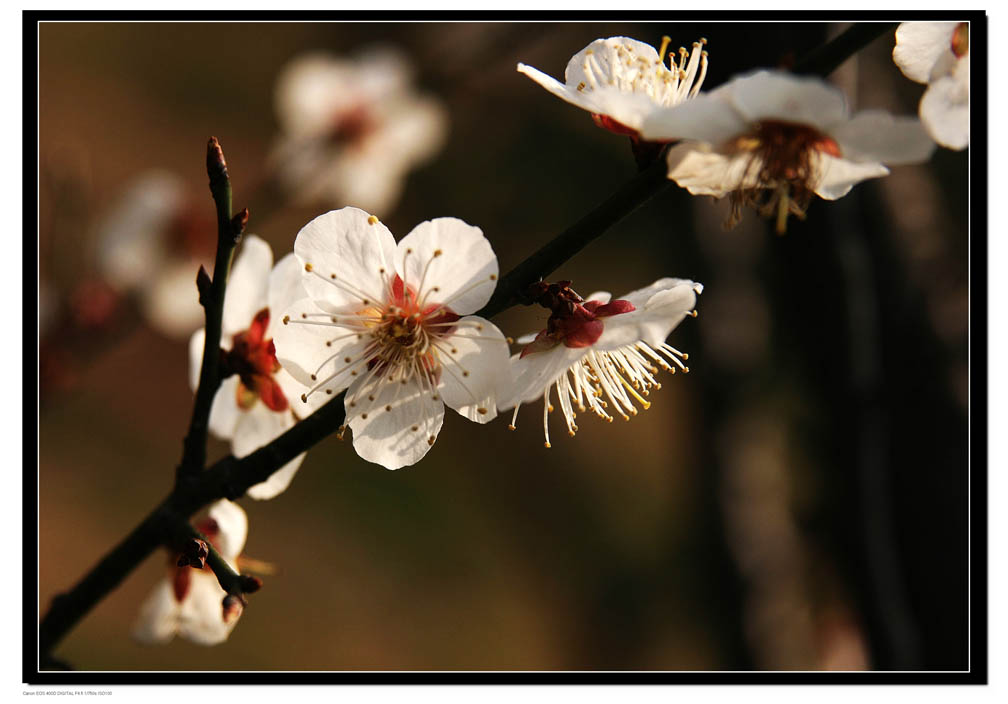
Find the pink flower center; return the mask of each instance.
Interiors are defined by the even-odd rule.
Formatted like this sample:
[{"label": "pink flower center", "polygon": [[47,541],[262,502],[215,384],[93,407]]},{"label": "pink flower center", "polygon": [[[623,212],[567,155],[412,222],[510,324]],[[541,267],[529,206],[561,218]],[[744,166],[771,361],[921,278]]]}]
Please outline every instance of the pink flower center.
[{"label": "pink flower center", "polygon": [[273,340],[264,337],[270,316],[268,308],[264,308],[255,315],[248,329],[235,335],[233,339],[232,349],[226,352],[221,350],[223,372],[237,374],[240,379],[236,396],[236,403],[243,409],[250,409],[259,398],[270,409],[278,412],[288,410],[288,401],[273,376],[280,368],[275,352]]},{"label": "pink flower center", "polygon": [[454,331],[454,323],[461,318],[447,306],[418,300],[417,291],[406,285],[397,273],[392,282],[389,298],[380,312],[380,318],[373,336],[377,344],[377,353],[369,367],[394,367],[403,364],[418,364],[435,382],[439,366],[432,341],[446,337]]},{"label": "pink flower center", "polygon": [[520,355],[522,358],[529,354],[550,349],[562,343],[568,348],[581,348],[588,347],[596,343],[604,331],[604,323],[602,319],[630,312],[636,309],[629,301],[618,299],[605,303],[595,300],[584,301],[563,282],[560,286],[552,285],[548,293],[539,300],[541,304],[551,308],[552,313],[547,322],[547,328],[538,333],[534,341],[524,347]]}]

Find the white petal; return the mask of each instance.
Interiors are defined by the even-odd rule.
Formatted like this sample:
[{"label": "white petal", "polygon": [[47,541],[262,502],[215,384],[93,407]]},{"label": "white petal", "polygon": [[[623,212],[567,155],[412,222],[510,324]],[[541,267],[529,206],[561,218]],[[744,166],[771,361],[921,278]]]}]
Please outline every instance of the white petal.
[{"label": "white petal", "polygon": [[945,53],[952,54],[951,49],[952,35],[959,22],[907,22],[900,25],[896,31],[896,45],[893,51],[893,60],[907,78],[920,83],[930,82],[933,68]]},{"label": "white petal", "polygon": [[476,311],[489,301],[495,287],[498,270],[497,259],[490,244],[480,229],[455,218],[438,218],[418,224],[399,244],[396,256],[396,269],[408,287],[417,289],[421,300],[431,303],[444,303],[458,314],[463,315]]},{"label": "white petal", "polygon": [[[231,449],[235,457],[243,458],[278,437],[294,425],[295,421],[290,410],[279,412],[272,411],[262,403],[257,402],[254,407],[244,415],[236,427]],[[247,492],[250,497],[261,500],[273,498],[286,489],[307,454],[303,453],[278,469],[265,481],[250,487]]]},{"label": "white petal", "polygon": [[826,155],[821,155],[818,168],[822,174],[814,192],[821,197],[828,200],[834,200],[847,194],[854,184],[867,179],[880,177],[888,174],[889,170],[882,164],[875,162],[855,162],[844,159],[839,159]]},{"label": "white petal", "polygon": [[267,296],[270,272],[273,265],[273,257],[271,247],[265,241],[254,235],[246,235],[243,240],[242,248],[234,260],[226,288],[222,321],[222,346],[229,350],[231,346],[231,338],[236,334],[248,329],[256,313],[269,305]]},{"label": "white petal", "polygon": [[237,391],[240,379],[236,376],[232,375],[223,380],[220,387],[214,397],[211,408],[208,424],[210,430],[218,439],[229,440],[233,437],[236,426],[243,412],[237,404]]},{"label": "white petal", "polygon": [[128,290],[150,281],[163,263],[167,249],[164,239],[172,220],[183,206],[185,195],[184,185],[178,177],[168,172],[154,171],[141,175],[99,225],[97,229],[97,260],[100,271],[108,283],[118,290]]},{"label": "white petal", "polygon": [[884,111],[862,111],[850,119],[831,128],[831,136],[838,142],[844,159],[861,162],[880,162],[893,165],[919,163],[928,159],[934,150],[933,142],[917,119],[912,117],[895,117]]},{"label": "white petal", "polygon": [[594,82],[604,85],[622,80],[632,81],[642,69],[650,69],[660,66],[662,62],[655,48],[649,44],[624,36],[617,36],[595,40],[572,57],[565,68],[565,81],[568,86],[576,86],[583,82],[589,85]]},{"label": "white petal", "polygon": [[965,64],[967,77],[964,91],[964,83],[958,78],[959,70],[954,74],[931,83],[921,100],[920,107],[920,117],[930,135],[941,145],[954,149],[962,149],[969,146],[970,134],[970,111],[967,57],[959,62]]},{"label": "white petal", "polygon": [[595,101],[593,91],[578,91],[576,87],[572,89],[546,74],[533,67],[521,63],[517,64],[517,71],[527,76],[540,85],[555,96],[571,104],[594,113],[599,112],[598,105]]},{"label": "white petal", "polygon": [[[417,463],[431,448],[430,438],[436,438],[443,423],[444,405],[442,401],[433,399],[430,391],[424,391],[414,382],[403,384],[396,382],[380,384],[377,389],[357,394],[361,381],[348,390],[346,397],[346,413],[347,423],[353,432],[353,446],[360,457],[391,470]],[[360,396],[354,406],[350,406],[351,399]],[[374,396],[374,402],[368,399],[369,392]]]},{"label": "white petal", "polygon": [[186,260],[173,262],[156,274],[153,279],[148,281],[142,293],[141,306],[145,316],[153,328],[170,337],[184,339],[189,336],[205,322],[204,310],[198,301],[198,291],[196,285],[196,277],[199,266],[198,262]]},{"label": "white petal", "polygon": [[133,626],[132,635],[138,641],[148,644],[159,644],[169,642],[178,631],[181,607],[175,598],[171,579],[162,579],[140,607],[138,617]]},{"label": "white petal", "polygon": [[[512,385],[509,360],[509,348],[503,334],[493,323],[480,317],[470,316],[461,319],[454,333],[437,343],[442,366],[440,391],[445,404],[470,420],[480,423],[485,423],[495,418],[498,399],[509,393]],[[480,325],[483,329],[476,329],[474,325]],[[481,408],[486,412],[480,413]]]},{"label": "white petal", "polygon": [[304,403],[300,400],[302,395],[306,395],[312,387],[302,384],[282,367],[273,376],[288,401],[291,411],[299,418],[307,417],[332,397],[326,394],[314,394],[308,398],[310,402]]},{"label": "white petal", "polygon": [[664,278],[646,288],[626,295],[623,299],[635,304],[635,311],[603,319],[605,326],[602,335],[592,348],[601,350],[611,350],[643,341],[652,346],[661,344],[672,330],[695,308],[697,291],[703,287],[690,280]]},{"label": "white petal", "polygon": [[778,72],[760,71],[753,74],[735,79],[713,92],[727,91],[734,106],[750,122],[773,119],[825,128],[846,118],[848,113],[845,99],[841,91],[818,78],[800,77]]},{"label": "white petal", "polygon": [[359,148],[371,162],[372,167],[379,162],[391,166],[402,175],[413,166],[430,158],[442,148],[448,132],[448,115],[440,101],[428,96],[403,95],[399,99],[383,101],[379,127],[367,136]]},{"label": "white petal", "polygon": [[668,166],[668,177],[694,195],[706,195],[721,197],[741,187],[755,187],[760,166],[748,152],[730,156],[714,151],[710,145],[702,142],[684,142],[670,149],[667,156]]},{"label": "white petal", "polygon": [[[369,220],[369,214],[357,208],[347,207],[317,217],[302,228],[295,239],[294,252],[303,268],[309,266],[313,269],[302,274],[303,284],[310,297],[325,310],[337,311],[361,306],[363,300],[385,300],[387,283],[394,271],[395,242],[389,230],[377,219]],[[338,280],[330,279],[334,273]]]},{"label": "white petal", "polygon": [[738,136],[749,133],[754,129],[754,125],[734,107],[728,94],[719,89],[709,93],[699,95],[693,99],[674,107],[662,109],[654,112],[645,119],[641,127],[641,134],[646,140],[674,140],[683,139],[704,141],[717,146]]},{"label": "white petal", "polygon": [[596,301],[600,302],[604,304],[609,302],[612,297],[610,292],[604,291],[597,291],[584,298],[587,301]]},{"label": "white petal", "polygon": [[406,176],[405,169],[397,159],[385,158],[364,151],[343,149],[334,154],[311,179],[316,182],[317,192],[313,198],[334,204],[353,203],[370,212],[379,214],[388,212],[399,199]]},{"label": "white petal", "polygon": [[500,400],[497,407],[501,411],[512,408],[517,404],[530,402],[542,397],[547,387],[553,383],[572,365],[585,356],[591,348],[569,348],[561,344],[548,350],[531,353],[522,358],[518,354],[511,356],[511,370],[514,381],[512,392],[508,397]]},{"label": "white petal", "polygon": [[274,266],[269,276],[268,305],[270,312],[270,320],[266,333],[266,338],[272,338],[275,332],[276,327],[281,324],[282,314],[296,302],[308,296],[302,284],[302,267],[293,253],[289,253],[278,262]]},{"label": "white petal", "polygon": [[[350,384],[353,370],[362,371],[363,367],[358,362],[362,361],[365,348],[370,344],[370,337],[354,328],[332,323],[332,317],[343,318],[326,313],[322,315],[311,299],[302,299],[280,315],[280,324],[275,328],[273,340],[277,358],[282,367],[299,383],[310,388],[333,375],[337,375],[325,386],[337,393]],[[289,399],[296,413],[300,411],[296,401]],[[344,319],[356,320],[355,316],[345,315]],[[287,324],[282,323],[285,317],[290,319]],[[351,363],[344,361],[349,355]]]},{"label": "white petal", "polygon": [[194,333],[190,339],[189,348],[189,357],[190,361],[189,374],[190,389],[195,392],[198,386],[203,355],[205,344],[205,329],[201,328]]},{"label": "white petal", "polygon": [[212,572],[200,570],[192,570],[189,591],[181,605],[180,612],[179,635],[197,644],[206,645],[218,644],[226,640],[236,622],[225,623],[223,619],[222,601],[226,595]]},{"label": "white petal", "polygon": [[248,520],[244,511],[238,504],[224,499],[220,499],[209,507],[208,515],[218,524],[219,532],[215,542],[218,551],[224,559],[233,564],[237,556],[241,553],[246,541],[248,530]]}]

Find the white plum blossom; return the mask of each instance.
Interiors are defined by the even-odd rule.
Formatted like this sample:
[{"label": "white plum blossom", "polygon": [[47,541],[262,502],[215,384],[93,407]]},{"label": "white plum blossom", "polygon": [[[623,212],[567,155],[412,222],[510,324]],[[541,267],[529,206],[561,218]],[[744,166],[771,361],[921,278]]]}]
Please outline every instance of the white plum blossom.
[{"label": "white plum blossom", "polygon": [[496,399],[509,382],[507,341],[497,327],[481,317],[468,315],[484,306],[495,289],[498,270],[496,257],[480,229],[455,218],[439,218],[419,224],[398,243],[377,217],[351,206],[316,217],[298,233],[293,251],[302,267],[302,283],[309,296],[288,308],[275,337],[278,360],[306,389],[301,401],[311,409],[326,402],[332,395],[347,389],[344,403],[355,450],[364,459],[392,469],[416,463],[429,451],[442,425],[445,404],[469,419],[484,424],[496,416]]},{"label": "white plum blossom", "polygon": [[[176,635],[201,645],[213,645],[226,641],[238,618],[225,618],[223,600],[227,596],[209,566],[205,565],[201,568],[189,566],[177,567],[174,555],[169,574],[155,588],[142,605],[132,631],[134,638],[144,643],[159,644],[168,642]],[[211,505],[207,517],[196,525],[198,531],[209,539],[225,561],[236,571],[248,532],[247,514],[236,504],[223,499]]]},{"label": "white plum blossom", "polygon": [[905,76],[914,81],[929,85],[919,104],[919,114],[922,122],[929,133],[940,145],[959,150],[969,146],[970,132],[970,77],[969,22],[906,22],[896,29],[896,45],[893,51],[893,59]]},{"label": "white plum blossom", "polygon": [[[232,374],[224,379],[214,398],[209,418],[209,429],[218,439],[229,440],[235,457],[244,457],[276,438],[296,423],[292,401],[301,393],[300,387],[277,362],[272,338],[278,325],[278,314],[292,302],[304,296],[300,278],[300,266],[291,253],[274,266],[272,252],[269,244],[254,235],[246,235],[229,277],[223,309],[221,347],[224,351],[222,366],[227,366]],[[286,489],[304,458],[304,452],[272,474],[267,480],[248,489],[248,495],[257,499],[273,498]],[[190,339],[190,385],[195,390],[198,384],[206,331],[200,328]]]},{"label": "white plum blossom", "polygon": [[669,53],[669,67],[664,64],[665,52],[671,40],[665,36],[658,52],[651,45],[626,37],[618,36],[594,41],[571,58],[567,65],[564,84],[535,68],[519,63],[517,69],[556,96],[591,113],[596,125],[621,134],[636,136],[646,116],[658,109],[674,107],[697,95],[704,80],[707,68],[707,52],[703,49],[706,39],[694,43],[691,53],[680,47],[678,65],[673,51]]},{"label": "white plum blossom", "polygon": [[783,233],[789,213],[802,217],[813,193],[830,201],[844,196],[858,182],[890,173],[884,164],[906,164],[926,161],[935,146],[915,117],[894,117],[880,110],[863,111],[851,117],[843,92],[816,78],[799,77],[780,72],[760,71],[735,79],[676,108],[652,114],[643,124],[642,133],[646,139],[686,140],[668,150],[668,177],[695,195],[732,196],[733,211],[729,226],[738,221],[742,205],[753,205],[765,216],[776,216],[777,231]]},{"label": "white plum blossom", "polygon": [[386,47],[367,50],[354,58],[340,58],[320,52],[296,57],[284,69],[277,81],[275,100],[281,135],[272,157],[280,185],[302,203],[321,202],[339,206],[352,202],[372,211],[385,212],[395,205],[408,171],[433,157],[442,148],[448,129],[446,112],[440,102],[430,95],[417,93],[412,86],[412,69],[407,59],[397,50]]},{"label": "white plum blossom", "polygon": [[613,301],[607,292],[598,292],[551,315],[548,326],[532,339],[528,336],[519,339],[519,343],[528,343],[521,352],[511,357],[514,386],[511,395],[498,405],[501,410],[515,406],[510,429],[514,430],[520,405],[542,398],[545,447],[550,448],[548,413],[553,410],[551,395],[554,390],[570,436],[577,432],[576,415],[587,410],[610,422],[616,414],[627,420],[638,412],[635,403],[646,409],[651,405],[645,398],[651,389],[661,387],[655,376],[660,368],[675,374],[676,367],[688,373],[687,354],[665,343],[669,333],[688,315],[695,316],[696,296],[704,290],[701,284],[685,279],[665,278]]},{"label": "white plum blossom", "polygon": [[140,307],[145,317],[154,328],[170,337],[185,338],[201,325],[204,314],[196,293],[195,278],[199,265],[212,266],[216,234],[216,224],[199,209],[189,196],[181,180],[174,174],[162,171],[151,171],[138,176],[97,227],[97,263],[103,278],[119,293],[136,293]]}]

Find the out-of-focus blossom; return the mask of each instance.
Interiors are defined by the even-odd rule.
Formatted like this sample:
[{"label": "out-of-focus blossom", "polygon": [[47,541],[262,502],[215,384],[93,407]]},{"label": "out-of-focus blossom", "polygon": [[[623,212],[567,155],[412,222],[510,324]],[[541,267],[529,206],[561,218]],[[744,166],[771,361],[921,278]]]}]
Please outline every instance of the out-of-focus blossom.
[{"label": "out-of-focus blossom", "polygon": [[[202,645],[215,645],[226,640],[237,621],[233,608],[230,614],[225,614],[223,601],[227,595],[208,565],[198,568],[189,566],[177,567],[174,555],[169,575],[159,583],[142,605],[133,630],[133,637],[142,642],[152,644],[167,643],[176,635]],[[197,524],[197,530],[209,539],[225,561],[236,571],[247,536],[248,526],[246,514],[237,504],[222,499],[211,506],[208,517]]]},{"label": "out-of-focus blossom", "polygon": [[418,462],[429,450],[442,426],[445,404],[469,419],[483,424],[495,417],[498,393],[509,384],[507,341],[495,325],[481,317],[466,315],[484,306],[494,290],[498,270],[497,259],[480,229],[455,218],[440,218],[419,224],[397,244],[389,230],[374,216],[350,206],[315,218],[298,233],[293,251],[302,267],[302,283],[309,296],[288,309],[276,334],[277,355],[283,365],[306,389],[301,401],[310,407],[324,404],[331,395],[347,389],[344,403],[355,449],[361,457],[391,470]]},{"label": "out-of-focus blossom", "polygon": [[412,68],[405,56],[392,48],[376,48],[350,59],[319,53],[298,57],[285,67],[277,82],[275,102],[281,135],[272,157],[280,185],[300,203],[323,202],[340,207],[351,202],[371,211],[386,212],[395,205],[408,172],[435,155],[442,147],[448,130],[446,111],[435,97],[417,92],[412,88]]},{"label": "out-of-focus blossom", "polygon": [[[297,397],[302,389],[277,362],[272,337],[277,326],[275,311],[282,310],[305,294],[300,285],[300,267],[292,253],[273,266],[272,251],[267,243],[254,235],[246,235],[229,277],[225,297],[222,321],[222,365],[232,374],[224,379],[214,398],[209,419],[209,428],[218,437],[231,442],[232,451],[236,457],[244,457],[277,437],[295,424],[296,418],[288,399]],[[247,495],[257,499],[270,499],[285,490],[305,457],[304,452],[272,474],[269,479],[250,488]],[[190,339],[190,383],[194,391],[198,385],[205,340],[205,329],[199,329]]]},{"label": "out-of-focus blossom", "polygon": [[138,176],[97,228],[97,258],[99,270],[108,284],[121,294],[135,293],[146,318],[154,328],[169,336],[185,338],[203,322],[203,308],[199,305],[195,279],[200,265],[211,268],[216,238],[216,225],[210,217],[211,211],[204,214],[189,198],[182,182],[173,174],[157,171]]},{"label": "out-of-focus blossom", "polygon": [[692,53],[680,47],[678,65],[673,51],[669,53],[669,66],[664,65],[664,54],[671,40],[666,35],[658,51],[648,44],[626,37],[617,36],[594,41],[571,58],[567,65],[564,84],[535,68],[519,63],[517,69],[556,96],[591,113],[595,124],[619,134],[637,136],[646,117],[658,109],[674,107],[697,95],[704,80],[707,68],[707,52],[703,50],[705,39],[693,43]]},{"label": "out-of-focus blossom", "polygon": [[908,22],[900,25],[896,32],[896,45],[893,51],[894,62],[910,80],[929,85],[919,104],[920,118],[930,135],[941,145],[958,150],[969,146],[970,128],[970,77],[969,24],[965,22]]},{"label": "out-of-focus blossom", "polygon": [[638,412],[635,403],[646,409],[651,405],[645,398],[652,387],[661,388],[655,377],[659,367],[674,373],[676,367],[689,371],[683,363],[688,356],[664,342],[668,335],[687,315],[693,314],[697,296],[703,289],[701,284],[682,279],[665,278],[613,301],[607,292],[598,292],[583,300],[566,287],[561,293],[559,305],[554,306],[547,327],[530,340],[526,337],[518,340],[527,343],[522,352],[511,357],[514,384],[512,394],[498,406],[501,410],[515,406],[510,429],[514,429],[520,404],[543,398],[543,422],[546,448],[550,447],[548,413],[553,410],[550,399],[553,387],[570,436],[577,432],[576,411],[589,410],[610,423],[617,414],[627,420]]},{"label": "out-of-focus blossom", "polygon": [[743,205],[752,205],[764,216],[776,216],[777,231],[783,233],[789,213],[802,217],[813,194],[832,201],[846,194],[856,182],[890,173],[884,164],[909,164],[927,160],[935,146],[916,118],[894,117],[883,111],[863,111],[851,117],[843,93],[818,79],[798,77],[778,72],[761,71],[733,80],[674,109],[654,113],[645,122],[641,132],[646,139],[686,140],[668,150],[668,177],[694,195],[731,196],[734,208],[728,225],[737,223]]}]

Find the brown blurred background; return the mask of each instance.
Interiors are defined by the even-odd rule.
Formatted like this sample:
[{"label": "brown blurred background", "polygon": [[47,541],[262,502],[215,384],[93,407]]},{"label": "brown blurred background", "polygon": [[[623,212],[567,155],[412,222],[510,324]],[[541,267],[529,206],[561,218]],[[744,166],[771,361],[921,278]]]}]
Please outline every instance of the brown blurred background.
[{"label": "brown blurred background", "polygon": [[[966,667],[967,154],[939,150],[927,165],[904,167],[834,203],[818,202],[780,238],[750,212],[733,232],[722,231],[726,207],[671,186],[557,271],[584,295],[599,289],[624,293],[668,274],[702,281],[699,316],[674,330],[669,342],[690,354],[690,375],[663,376],[650,410],[627,423],[585,420],[576,438],[567,438],[555,413],[553,449],[542,448],[541,405],[526,408],[512,434],[504,418],[479,427],[449,412],[434,450],[418,464],[392,473],[358,459],[349,443],[329,438],[311,451],[289,490],[270,502],[240,501],[251,519],[246,554],[277,565],[226,643],[209,649],[178,640],[165,647],[141,647],[128,636],[138,605],[166,570],[167,552],[149,558],[66,637],[54,654],[80,670],[609,669],[961,669]],[[657,45],[666,33],[676,46],[706,36],[710,57],[707,89],[751,68],[789,65],[841,29],[827,24],[220,24],[48,23],[39,30],[40,274],[55,322],[42,340],[39,493],[39,615],[169,491],[191,409],[186,342],[152,331],[130,301],[87,294],[100,287],[94,263],[100,221],[142,173],[154,167],[177,173],[213,223],[203,156],[207,137],[217,135],[228,159],[236,208],[250,207],[249,228],[284,255],[302,224],[338,203],[272,207],[261,217],[253,201],[274,137],[273,82],[286,61],[310,49],[346,54],[375,43],[394,43],[415,60],[419,85],[444,100],[452,123],[446,147],[433,161],[411,173],[397,208],[380,216],[398,238],[425,219],[451,214],[481,227],[495,247],[503,273],[576,220],[636,173],[627,139],[596,128],[586,113],[561,102],[515,71],[518,60],[561,78],[568,58],[595,38],[624,34]],[[833,74],[855,107],[915,113],[923,87],[905,79],[891,60],[891,32]],[[495,321],[512,337],[543,327],[546,310],[511,309]],[[225,443],[213,442],[211,457],[227,453]]]}]

